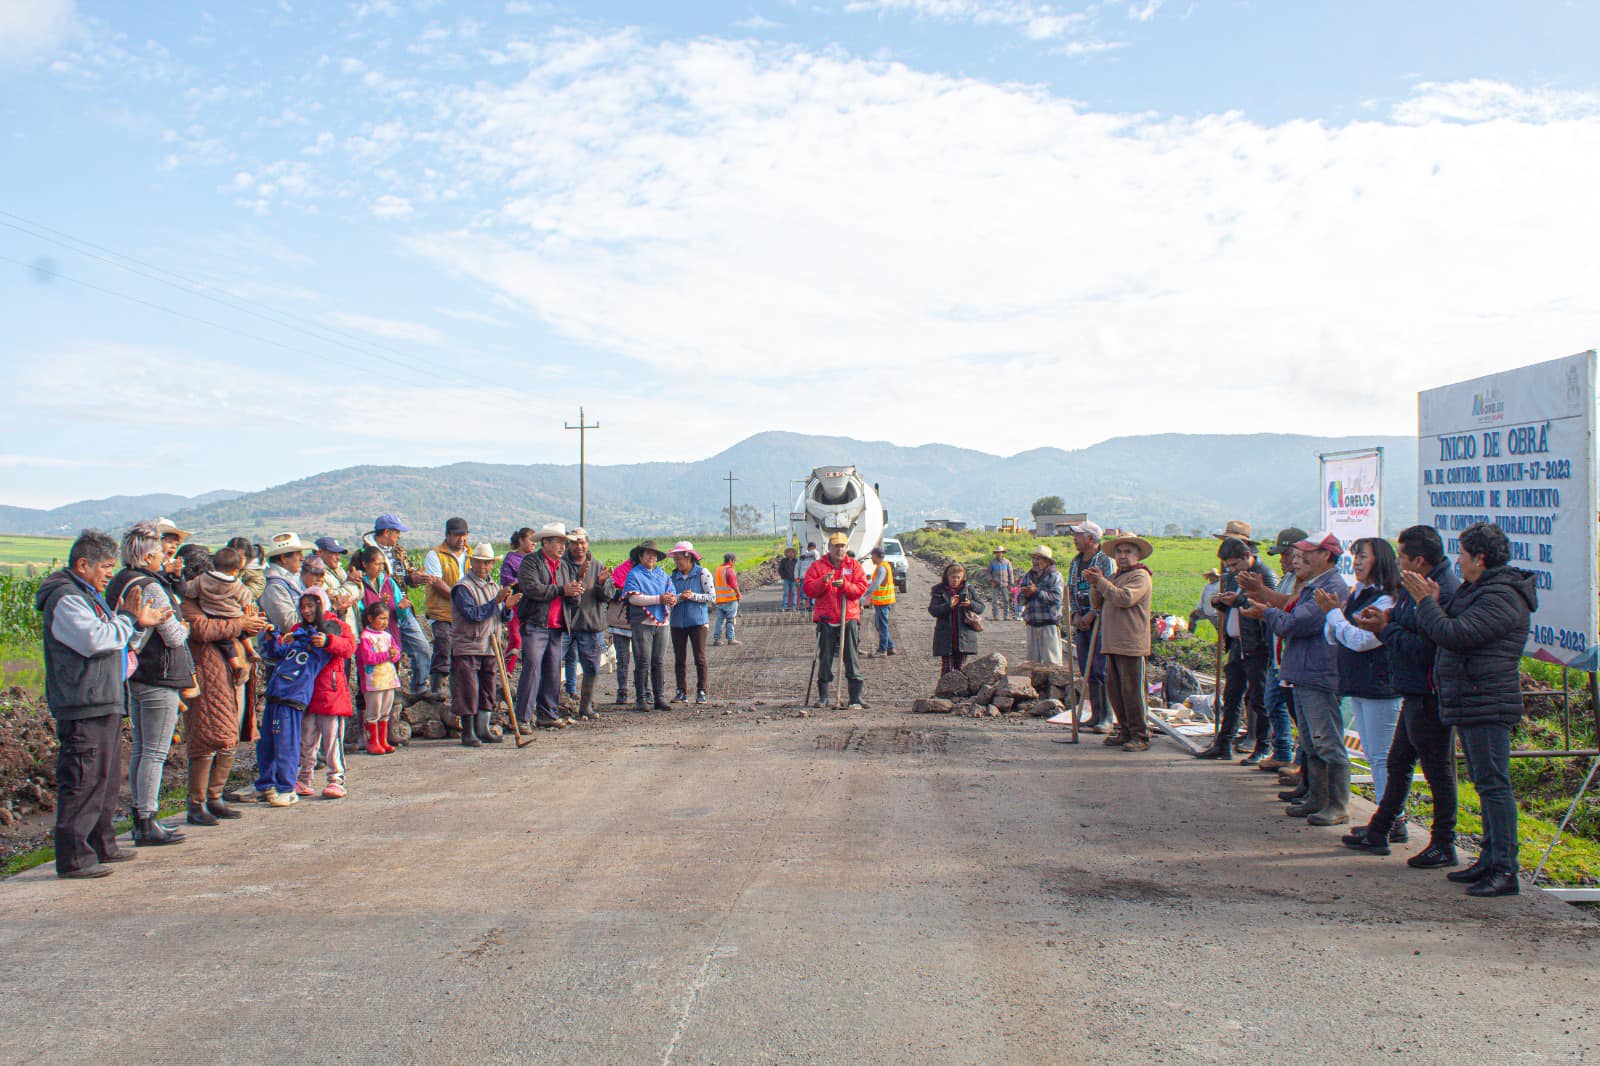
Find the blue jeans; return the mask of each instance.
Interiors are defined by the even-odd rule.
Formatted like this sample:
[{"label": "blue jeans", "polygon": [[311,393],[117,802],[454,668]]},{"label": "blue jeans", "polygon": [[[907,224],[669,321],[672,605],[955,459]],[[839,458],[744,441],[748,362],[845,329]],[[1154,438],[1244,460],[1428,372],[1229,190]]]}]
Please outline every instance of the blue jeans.
[{"label": "blue jeans", "polygon": [[1351,696],[1350,700],[1353,708],[1355,727],[1361,739],[1362,749],[1371,768],[1376,796],[1381,800],[1387,783],[1386,765],[1389,751],[1401,710],[1402,698],[1379,699]]},{"label": "blue jeans", "polygon": [[878,639],[877,652],[886,653],[894,649],[894,643],[890,633],[889,622],[892,605],[878,605],[873,607],[874,615],[874,621]]},{"label": "blue jeans", "polygon": [[401,638],[402,650],[409,660],[411,668],[411,692],[414,694],[424,692],[430,671],[433,650],[427,635],[413,610],[398,611],[397,623]]},{"label": "blue jeans", "polygon": [[727,641],[732,642],[735,638],[735,621],[737,616],[739,605],[737,601],[716,605],[716,612],[712,632],[712,640],[722,640],[725,631]]},{"label": "blue jeans", "polygon": [[1272,758],[1285,763],[1294,761],[1294,751],[1289,691],[1279,684],[1276,664],[1268,664],[1264,693],[1265,712],[1270,722],[1272,742]]},{"label": "blue jeans", "polygon": [[781,609],[790,609],[798,605],[799,597],[798,581],[786,577],[783,581],[783,593],[781,605]]},{"label": "blue jeans", "polygon": [[604,648],[605,631],[575,631],[567,634],[564,643],[564,659],[580,664],[583,675],[595,675],[599,673],[600,661]]},{"label": "blue jeans", "polygon": [[523,624],[522,664],[517,687],[515,713],[523,723],[531,722],[536,709],[539,718],[550,719],[560,717],[559,705],[561,660],[564,632],[559,629],[551,629],[539,619]]},{"label": "blue jeans", "polygon": [[562,670],[564,681],[564,689],[567,695],[577,695],[579,667],[579,649],[574,640],[574,634],[567,632],[563,637],[561,653]]},{"label": "blue jeans", "polygon": [[1508,723],[1492,722],[1476,725],[1461,725],[1457,727],[1467,759],[1469,774],[1480,796],[1482,823],[1482,854],[1492,870],[1516,873],[1519,867],[1518,809],[1509,775],[1511,727]]}]

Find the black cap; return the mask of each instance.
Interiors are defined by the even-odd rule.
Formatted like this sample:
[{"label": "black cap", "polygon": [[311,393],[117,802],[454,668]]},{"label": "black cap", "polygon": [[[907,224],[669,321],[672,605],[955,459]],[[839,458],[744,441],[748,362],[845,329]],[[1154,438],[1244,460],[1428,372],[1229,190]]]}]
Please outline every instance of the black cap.
[{"label": "black cap", "polygon": [[461,534],[465,534],[469,532],[468,523],[464,518],[458,517],[450,517],[445,524],[445,535]]},{"label": "black cap", "polygon": [[1279,532],[1273,544],[1267,548],[1267,554],[1272,555],[1279,555],[1307,537],[1306,532],[1296,527],[1288,527]]}]

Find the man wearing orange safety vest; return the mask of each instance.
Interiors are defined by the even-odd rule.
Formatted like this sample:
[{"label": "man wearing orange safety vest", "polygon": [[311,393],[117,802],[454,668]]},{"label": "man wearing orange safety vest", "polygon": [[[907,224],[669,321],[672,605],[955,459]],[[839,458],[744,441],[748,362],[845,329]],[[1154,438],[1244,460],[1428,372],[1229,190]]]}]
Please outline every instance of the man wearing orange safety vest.
[{"label": "man wearing orange safety vest", "polygon": [[741,597],[735,566],[737,558],[733,552],[725,553],[723,564],[715,569],[713,576],[716,612],[713,630],[713,646],[719,646],[724,643],[723,634],[725,629],[727,645],[738,646],[742,643],[735,638],[735,622]]},{"label": "man wearing orange safety vest", "polygon": [[895,646],[889,627],[889,616],[896,599],[895,579],[892,567],[886,564],[882,547],[875,547],[871,553],[874,570],[868,588],[868,601],[874,611],[874,618],[878,641],[876,650],[868,654],[868,658],[896,654]]}]

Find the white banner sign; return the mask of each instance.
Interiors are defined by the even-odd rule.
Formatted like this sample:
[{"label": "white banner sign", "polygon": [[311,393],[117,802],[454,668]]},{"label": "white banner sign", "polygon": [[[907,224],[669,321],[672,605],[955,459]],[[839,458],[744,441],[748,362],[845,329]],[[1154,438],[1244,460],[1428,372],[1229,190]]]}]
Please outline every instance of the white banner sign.
[{"label": "white banner sign", "polygon": [[1360,451],[1320,455],[1322,514],[1321,528],[1338,536],[1345,550],[1339,561],[1340,570],[1348,577],[1352,572],[1351,546],[1356,540],[1380,536],[1380,505],[1382,462],[1382,448]]},{"label": "white banner sign", "polygon": [[1510,538],[1513,554],[1511,565],[1534,573],[1539,599],[1527,647],[1527,655],[1588,670],[1596,669],[1597,559],[1595,470],[1596,352],[1588,352],[1419,393],[1419,519],[1438,528],[1450,556],[1457,554],[1459,532],[1476,522],[1489,522],[1502,528]]}]

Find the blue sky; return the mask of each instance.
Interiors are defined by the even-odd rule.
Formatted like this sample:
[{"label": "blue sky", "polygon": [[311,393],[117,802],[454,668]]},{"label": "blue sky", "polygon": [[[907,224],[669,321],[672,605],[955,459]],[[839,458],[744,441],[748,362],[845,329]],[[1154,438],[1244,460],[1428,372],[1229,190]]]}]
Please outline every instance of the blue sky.
[{"label": "blue sky", "polygon": [[1156,431],[1414,432],[1417,389],[1594,346],[1600,314],[1592,167],[1600,154],[1600,88],[1588,50],[1600,31],[1596,4],[1128,2],[1086,4],[1017,0],[836,0],[682,4],[392,1],[200,4],[0,0],[0,294],[11,388],[0,394],[0,502],[40,506],[121,492],[251,489],[353,463],[572,461],[578,405],[603,424],[589,440],[592,461],[699,458],[769,427],[1009,452]]}]

